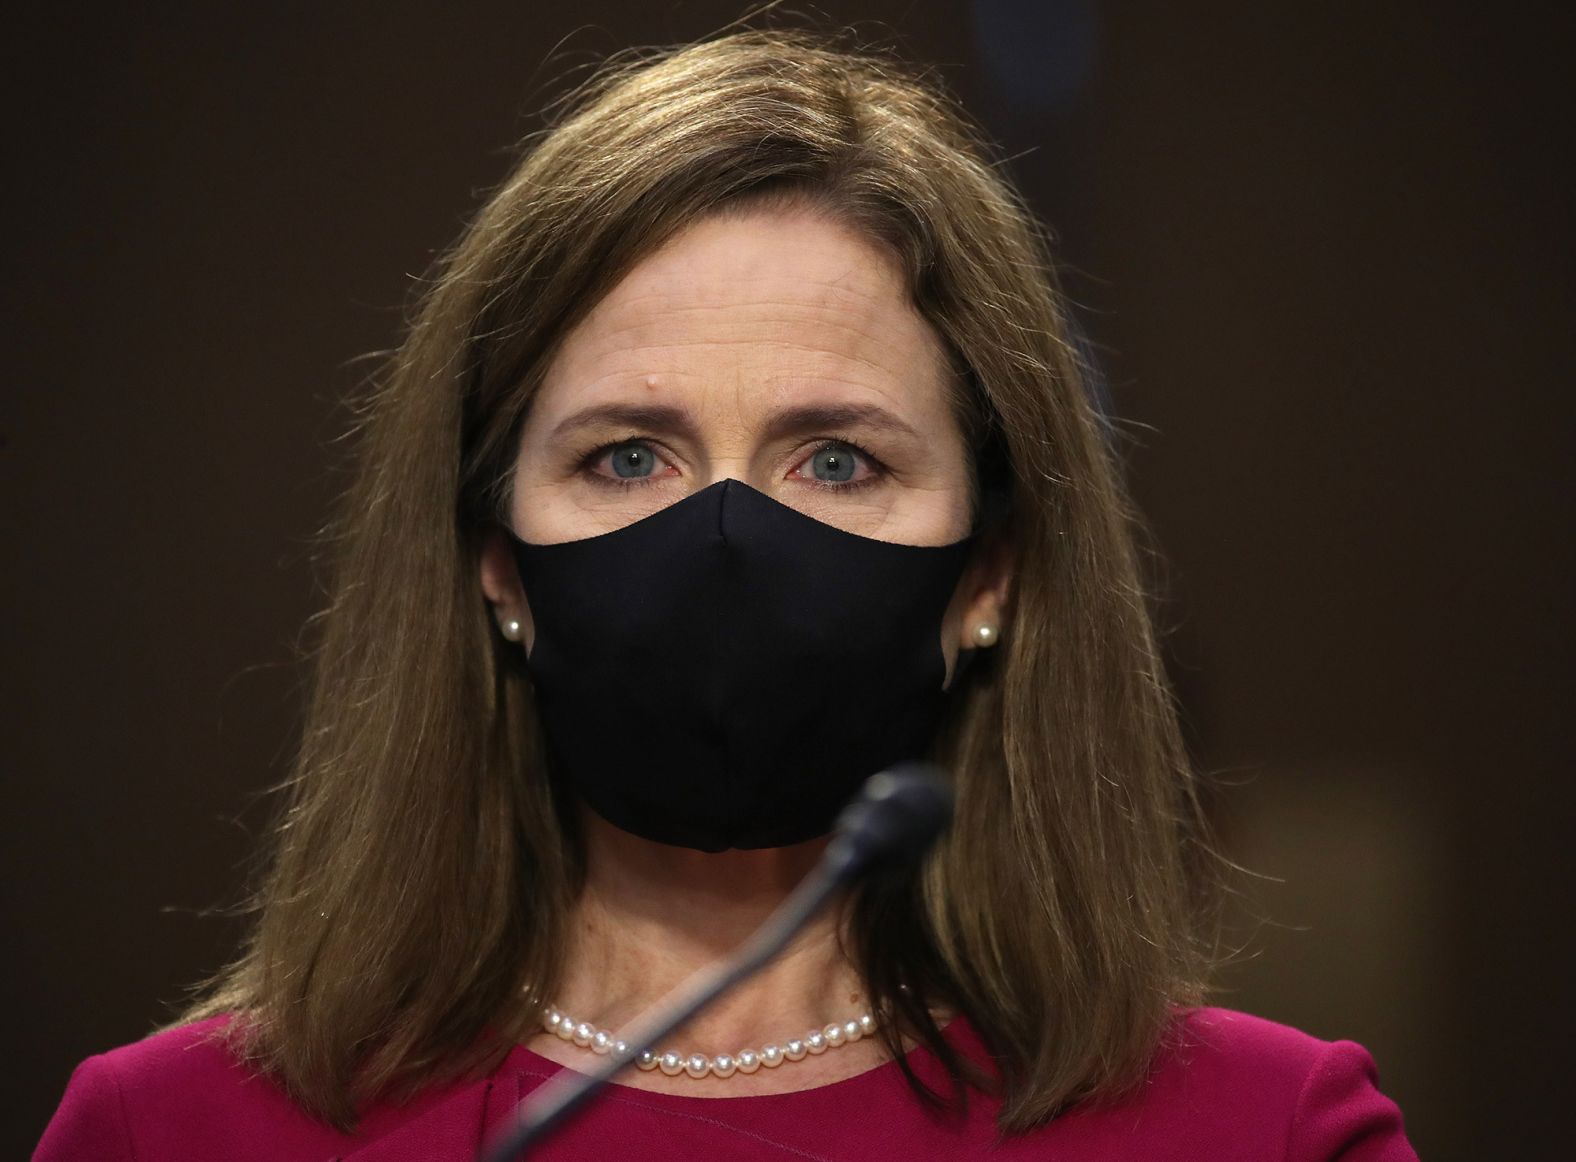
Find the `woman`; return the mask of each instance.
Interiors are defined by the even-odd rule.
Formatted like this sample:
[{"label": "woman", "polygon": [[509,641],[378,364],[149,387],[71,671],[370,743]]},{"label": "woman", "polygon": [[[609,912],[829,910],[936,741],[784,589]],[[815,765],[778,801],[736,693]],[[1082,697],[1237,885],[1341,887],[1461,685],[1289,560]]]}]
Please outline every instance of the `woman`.
[{"label": "woman", "polygon": [[934,856],[862,884],[765,971],[686,1026],[534,1156],[975,1157],[993,1148],[1019,1158],[1411,1158],[1396,1108],[1377,1092],[1365,1052],[1199,1003],[1211,962],[1212,859],[1145,608],[1127,507],[1079,368],[1044,244],[956,109],[896,66],[799,35],[750,32],[606,71],[495,194],[450,254],[365,408],[358,473],[343,510],[308,724],[249,944],[178,1024],[80,1066],[37,1157],[468,1159],[522,1097],[559,1069],[587,1068],[647,1006],[749,934],[817,860],[837,810],[867,775],[901,758],[932,755],[955,779],[957,820]]}]

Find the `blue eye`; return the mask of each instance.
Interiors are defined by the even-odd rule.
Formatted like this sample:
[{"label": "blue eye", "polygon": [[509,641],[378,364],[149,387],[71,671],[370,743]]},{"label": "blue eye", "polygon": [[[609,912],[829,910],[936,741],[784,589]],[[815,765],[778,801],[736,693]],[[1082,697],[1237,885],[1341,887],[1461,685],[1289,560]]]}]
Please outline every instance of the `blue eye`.
[{"label": "blue eye", "polygon": [[839,483],[851,479],[856,469],[855,452],[845,445],[833,443],[822,447],[813,454],[810,461],[811,470],[815,478],[824,482]]},{"label": "blue eye", "polygon": [[616,476],[626,479],[650,476],[656,465],[654,453],[647,445],[636,443],[628,443],[615,446],[611,451],[611,465]]}]

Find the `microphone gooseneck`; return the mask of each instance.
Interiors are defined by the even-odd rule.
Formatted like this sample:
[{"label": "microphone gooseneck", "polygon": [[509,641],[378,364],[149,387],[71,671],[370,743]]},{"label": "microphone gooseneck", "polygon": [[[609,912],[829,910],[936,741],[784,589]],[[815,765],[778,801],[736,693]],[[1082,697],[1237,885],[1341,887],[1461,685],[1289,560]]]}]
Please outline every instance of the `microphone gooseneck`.
[{"label": "microphone gooseneck", "polygon": [[952,792],[942,772],[930,763],[902,763],[867,779],[857,797],[839,814],[833,838],[821,860],[787,898],[729,959],[700,971],[651,1008],[624,1033],[625,1053],[609,1052],[590,1073],[561,1071],[520,1104],[517,1115],[478,1156],[485,1162],[514,1162],[590,1099],[612,1077],[725,992],[760,969],[838,892],[874,865],[922,855],[946,828],[952,815]]}]

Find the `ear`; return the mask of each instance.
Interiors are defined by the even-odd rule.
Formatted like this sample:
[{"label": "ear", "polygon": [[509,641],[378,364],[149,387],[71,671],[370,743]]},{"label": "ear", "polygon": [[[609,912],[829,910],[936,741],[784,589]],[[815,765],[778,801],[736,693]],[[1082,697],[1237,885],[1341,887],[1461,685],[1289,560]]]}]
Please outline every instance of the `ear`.
[{"label": "ear", "polygon": [[503,628],[516,621],[522,629],[518,639],[524,641],[527,653],[534,636],[534,627],[512,552],[504,533],[496,528],[484,532],[479,557],[479,575],[483,595],[491,605],[494,618],[506,638],[517,641],[515,635]]},{"label": "ear", "polygon": [[[985,535],[978,544],[960,585],[960,595],[963,599],[958,648],[977,648],[994,644],[1005,631],[1004,622],[1015,564],[1015,557],[1010,543],[999,529]],[[981,636],[981,626],[989,628],[994,632],[988,641]]]}]

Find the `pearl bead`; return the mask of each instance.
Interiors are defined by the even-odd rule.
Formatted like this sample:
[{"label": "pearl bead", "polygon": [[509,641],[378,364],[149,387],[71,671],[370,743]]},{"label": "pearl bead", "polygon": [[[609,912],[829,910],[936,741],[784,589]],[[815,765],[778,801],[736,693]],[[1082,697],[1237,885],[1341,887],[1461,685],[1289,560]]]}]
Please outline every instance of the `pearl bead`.
[{"label": "pearl bead", "polygon": [[504,621],[502,628],[503,636],[510,641],[519,641],[523,635],[521,621],[512,618]]},{"label": "pearl bead", "polygon": [[783,1048],[775,1044],[768,1044],[761,1049],[760,1056],[761,1064],[773,1069],[783,1063],[786,1056]]},{"label": "pearl bead", "polygon": [[864,1031],[860,1021],[856,1019],[851,1019],[842,1024],[843,1035],[846,1042],[851,1043],[859,1040],[864,1036]]},{"label": "pearl bead", "polygon": [[787,1060],[796,1062],[803,1059],[806,1055],[808,1050],[804,1041],[797,1039],[791,1039],[784,1044],[784,1055]]},{"label": "pearl bead", "polygon": [[684,1058],[674,1050],[662,1053],[658,1060],[658,1066],[663,1074],[670,1076],[675,1076],[684,1071],[685,1065]]},{"label": "pearl bead", "polygon": [[575,1044],[582,1047],[588,1046],[592,1040],[596,1032],[595,1028],[587,1022],[580,1022],[573,1027],[572,1034],[572,1039]]},{"label": "pearl bead", "polygon": [[550,1010],[546,1015],[544,1019],[544,1028],[549,1032],[556,1033],[561,1019],[561,1014],[556,1010]]},{"label": "pearl bead", "polygon": [[812,1054],[821,1054],[828,1048],[828,1043],[822,1031],[813,1029],[804,1039],[805,1048]]},{"label": "pearl bead", "polygon": [[761,1056],[751,1049],[740,1050],[735,1060],[738,1071],[747,1074],[755,1073],[763,1062]]},{"label": "pearl bead", "polygon": [[659,1061],[659,1056],[653,1051],[648,1049],[640,1053],[636,1059],[636,1063],[639,1068],[644,1071],[649,1071],[658,1067]]},{"label": "pearl bead", "polygon": [[704,1078],[710,1070],[711,1063],[708,1058],[700,1054],[692,1054],[685,1060],[684,1067],[685,1072],[692,1078],[697,1079]]},{"label": "pearl bead", "polygon": [[836,1047],[842,1045],[846,1038],[844,1027],[838,1023],[831,1023],[824,1027],[822,1033],[825,1043],[828,1047]]},{"label": "pearl bead", "polygon": [[600,1055],[607,1055],[613,1047],[614,1041],[612,1035],[602,1030],[596,1030],[590,1041],[590,1046],[594,1052]]},{"label": "pearl bead", "polygon": [[876,1023],[872,1014],[864,1013],[858,1020],[860,1028],[864,1035],[868,1036],[874,1034],[876,1030]]},{"label": "pearl bead", "polygon": [[996,641],[998,636],[998,630],[996,626],[986,623],[982,623],[975,628],[974,635],[977,645],[984,647],[992,646]]},{"label": "pearl bead", "polygon": [[567,1015],[562,1015],[560,1021],[556,1030],[556,1034],[562,1039],[566,1041],[572,1041],[574,1037],[574,1020]]},{"label": "pearl bead", "polygon": [[621,1039],[614,1039],[611,1051],[613,1056],[623,1059],[628,1055],[629,1049],[628,1043]]},{"label": "pearl bead", "polygon": [[726,1078],[732,1076],[737,1067],[737,1063],[731,1055],[721,1054],[712,1059],[711,1070],[718,1078]]}]

